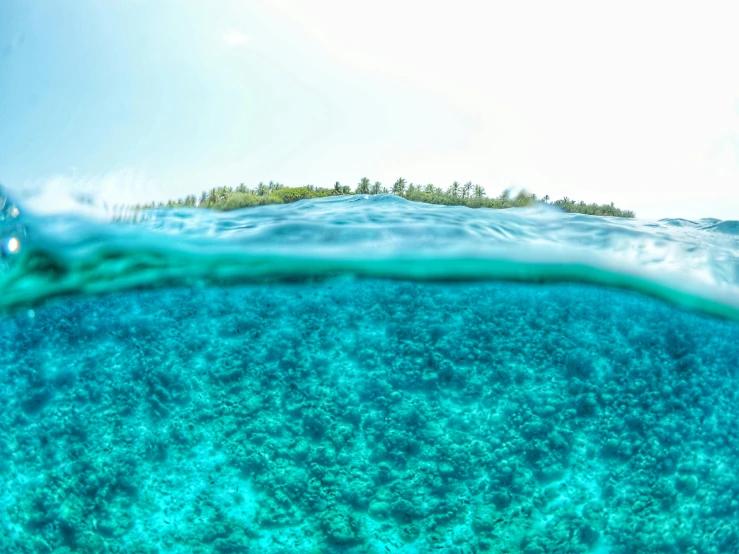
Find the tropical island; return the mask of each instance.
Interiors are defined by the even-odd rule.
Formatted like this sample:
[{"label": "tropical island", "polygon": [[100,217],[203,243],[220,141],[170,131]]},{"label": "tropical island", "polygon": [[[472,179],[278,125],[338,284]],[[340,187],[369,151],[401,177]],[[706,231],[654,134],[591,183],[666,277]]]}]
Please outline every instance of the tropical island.
[{"label": "tropical island", "polygon": [[508,188],[496,197],[488,197],[482,185],[455,181],[445,190],[432,184],[422,185],[407,182],[404,178],[398,178],[389,190],[381,182],[362,177],[354,189],[337,181],[332,189],[307,185],[300,187],[289,187],[277,182],[259,183],[253,190],[242,183],[236,187],[225,186],[217,187],[202,192],[199,198],[193,194],[180,199],[135,206],[139,209],[166,207],[199,207],[226,211],[261,205],[291,203],[299,200],[341,195],[366,195],[393,194],[412,201],[443,205],[456,205],[474,208],[486,208],[499,209],[530,206],[539,203],[551,204],[569,213],[579,213],[588,215],[633,218],[635,212],[615,207],[613,203],[607,204],[588,203],[572,200],[566,197],[552,202],[548,195],[541,197],[522,191],[513,196]]}]

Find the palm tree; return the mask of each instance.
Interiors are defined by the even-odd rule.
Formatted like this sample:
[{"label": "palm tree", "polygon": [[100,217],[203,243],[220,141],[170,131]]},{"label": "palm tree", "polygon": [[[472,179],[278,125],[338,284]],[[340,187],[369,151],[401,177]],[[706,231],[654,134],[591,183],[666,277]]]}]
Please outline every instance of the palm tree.
[{"label": "palm tree", "polygon": [[199,205],[203,206],[204,205],[205,205],[208,199],[208,196],[207,192],[203,191],[200,198]]},{"label": "palm tree", "polygon": [[244,183],[240,183],[238,187],[236,188],[236,192],[241,193],[245,193],[247,192],[247,188]]},{"label": "palm tree", "polygon": [[377,194],[381,194],[383,189],[380,181],[374,181],[376,182],[372,185],[371,194],[375,195]]},{"label": "palm tree", "polygon": [[462,197],[466,199],[467,198],[469,198],[471,190],[472,190],[473,186],[471,181],[469,181],[463,185],[462,190]]},{"label": "palm tree", "polygon": [[338,180],[336,183],[335,181],[334,190],[335,194],[339,195],[342,194],[342,186]]},{"label": "palm tree", "polygon": [[356,193],[359,194],[369,194],[371,185],[369,178],[363,177],[360,181],[357,186]]},{"label": "palm tree", "polygon": [[227,200],[230,196],[232,192],[231,188],[227,186],[223,186],[219,188],[218,187],[217,192],[218,200],[222,200],[223,201]]},{"label": "palm tree", "polygon": [[459,194],[460,184],[459,182],[455,181],[454,181],[450,187],[449,192],[449,193],[452,197],[457,198]]},{"label": "palm tree", "polygon": [[433,194],[434,192],[434,185],[432,184],[427,184],[425,187],[424,191],[428,194]]},{"label": "palm tree", "polygon": [[483,197],[485,192],[483,187],[478,184],[474,186],[474,197],[479,200],[482,200]]},{"label": "palm tree", "polygon": [[393,184],[393,193],[399,196],[403,196],[405,190],[406,184],[407,183],[405,179],[401,177]]},{"label": "palm tree", "polygon": [[259,182],[257,186],[256,193],[256,194],[260,196],[264,196],[266,195],[268,190],[266,185],[262,182]]},{"label": "palm tree", "polygon": [[209,192],[208,197],[208,201],[209,205],[214,205],[218,200],[218,195],[217,190],[216,188],[212,188]]}]

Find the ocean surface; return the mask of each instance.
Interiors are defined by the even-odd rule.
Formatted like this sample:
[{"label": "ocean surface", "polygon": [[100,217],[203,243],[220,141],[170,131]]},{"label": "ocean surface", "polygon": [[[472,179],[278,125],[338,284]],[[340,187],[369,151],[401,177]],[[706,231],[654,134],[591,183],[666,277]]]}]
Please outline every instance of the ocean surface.
[{"label": "ocean surface", "polygon": [[548,206],[497,211],[415,204],[393,196],[332,198],[225,213],[193,209],[150,210],[103,222],[72,215],[38,216],[0,193],[0,552],[18,553],[303,553],[715,553],[739,553],[739,221],[629,220],[566,214]]}]

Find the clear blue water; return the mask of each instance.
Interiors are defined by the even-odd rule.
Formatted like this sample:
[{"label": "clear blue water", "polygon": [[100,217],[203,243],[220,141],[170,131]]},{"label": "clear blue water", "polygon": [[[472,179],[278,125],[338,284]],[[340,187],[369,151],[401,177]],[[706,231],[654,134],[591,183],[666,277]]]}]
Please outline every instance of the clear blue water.
[{"label": "clear blue water", "polygon": [[151,211],[135,222],[98,224],[73,216],[39,218],[1,201],[4,254],[0,264],[0,550],[4,552],[273,552],[714,553],[739,551],[739,235],[737,222],[666,220],[654,223],[566,215],[549,209],[488,211],[411,204],[395,197],[319,200],[222,214],[199,211]]}]

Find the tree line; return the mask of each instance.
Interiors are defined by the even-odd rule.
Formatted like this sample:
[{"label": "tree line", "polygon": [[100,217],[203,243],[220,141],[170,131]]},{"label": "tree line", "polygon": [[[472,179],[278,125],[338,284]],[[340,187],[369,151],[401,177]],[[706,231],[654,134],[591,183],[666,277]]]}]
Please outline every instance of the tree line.
[{"label": "tree line", "polygon": [[242,183],[236,187],[226,186],[216,187],[202,192],[200,196],[190,195],[180,199],[135,206],[139,209],[166,207],[200,207],[226,211],[260,205],[289,203],[304,199],[341,195],[366,195],[393,194],[413,201],[444,205],[457,205],[475,208],[491,208],[498,209],[529,206],[539,203],[555,205],[569,213],[634,218],[634,212],[615,207],[613,203],[607,204],[586,203],[582,201],[574,201],[567,197],[552,201],[548,195],[541,197],[522,191],[513,196],[508,188],[496,197],[488,197],[483,187],[470,181],[463,184],[455,180],[446,190],[433,184],[421,185],[407,182],[404,178],[397,179],[389,189],[380,182],[363,177],[354,188],[336,182],[332,188],[326,188],[307,185],[300,187],[288,187],[278,182],[260,183],[252,189]]}]

